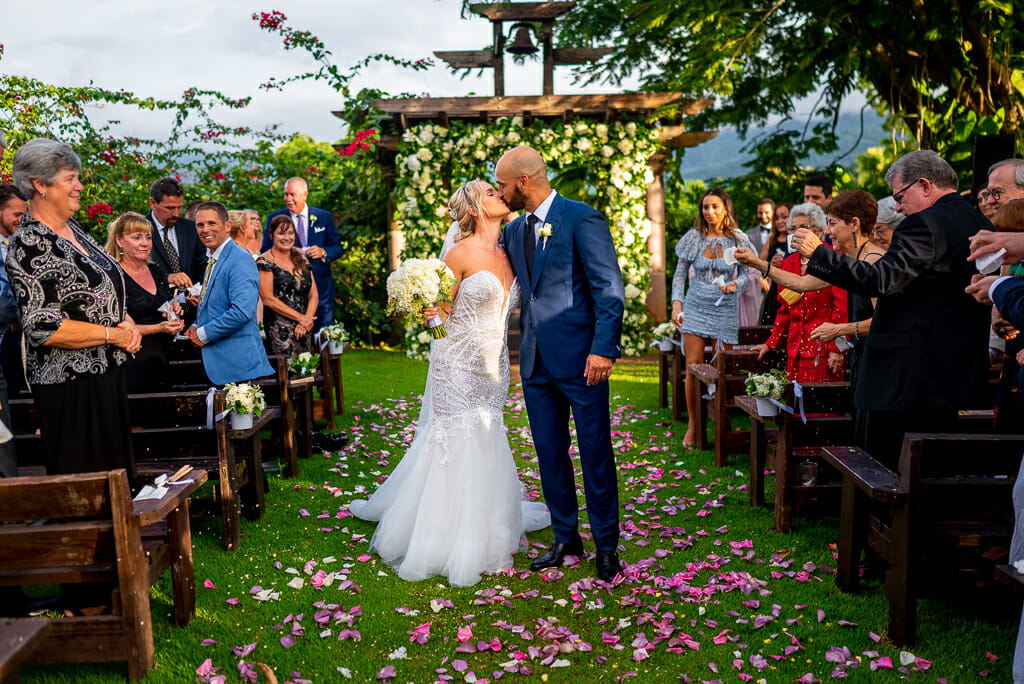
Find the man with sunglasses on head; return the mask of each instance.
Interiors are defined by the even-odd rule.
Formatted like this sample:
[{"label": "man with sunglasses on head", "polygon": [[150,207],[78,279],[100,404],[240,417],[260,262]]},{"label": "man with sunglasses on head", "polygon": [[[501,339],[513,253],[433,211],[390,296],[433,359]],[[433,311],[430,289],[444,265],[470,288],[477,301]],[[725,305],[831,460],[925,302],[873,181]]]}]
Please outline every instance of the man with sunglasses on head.
[{"label": "man with sunglasses on head", "polygon": [[854,403],[866,411],[865,450],[890,468],[896,469],[905,432],[954,432],[959,409],[973,407],[987,378],[989,310],[964,291],[977,271],[968,260],[971,237],[991,225],[957,191],[958,178],[953,168],[933,151],[915,151],[901,157],[888,169],[885,182],[892,188],[897,210],[906,215],[884,256],[872,264],[824,247],[811,231],[796,231],[793,246],[810,259],[806,272],[843,289],[877,299],[871,330],[867,338]]}]

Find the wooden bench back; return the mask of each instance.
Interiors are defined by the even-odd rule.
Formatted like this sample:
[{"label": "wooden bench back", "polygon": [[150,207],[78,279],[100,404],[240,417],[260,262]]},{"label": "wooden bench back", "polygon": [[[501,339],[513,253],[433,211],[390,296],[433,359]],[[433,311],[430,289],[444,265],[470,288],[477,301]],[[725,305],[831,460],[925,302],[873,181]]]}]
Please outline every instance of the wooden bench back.
[{"label": "wooden bench back", "polygon": [[[133,531],[131,523],[132,503],[126,470],[120,469],[108,472],[0,479],[0,540],[0,585],[13,586],[91,582],[118,578],[118,559],[141,554],[141,545],[134,550],[126,548]],[[43,525],[27,523],[40,520],[50,521]],[[134,538],[138,541],[138,531],[135,527]]]},{"label": "wooden bench back", "polygon": [[908,433],[905,437],[899,463],[900,486],[909,494],[911,508],[923,523],[943,521],[965,524],[992,524],[994,533],[1007,534],[1013,525],[1012,491],[1024,452],[1024,435],[960,434],[928,434]]},{"label": "wooden bench back", "polygon": [[757,326],[744,326],[739,328],[738,333],[738,345],[745,346],[760,344],[766,342],[771,334],[772,326],[766,325],[759,325]]}]

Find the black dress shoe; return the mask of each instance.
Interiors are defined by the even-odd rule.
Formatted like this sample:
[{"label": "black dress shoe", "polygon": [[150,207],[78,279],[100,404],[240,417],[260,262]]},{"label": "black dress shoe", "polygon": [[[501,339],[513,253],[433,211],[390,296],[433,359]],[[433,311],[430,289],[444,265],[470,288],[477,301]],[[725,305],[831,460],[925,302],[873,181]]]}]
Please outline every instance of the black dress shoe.
[{"label": "black dress shoe", "polygon": [[596,565],[598,578],[603,581],[611,583],[614,579],[622,570],[621,564],[616,551],[607,552],[597,551]]},{"label": "black dress shoe", "polygon": [[582,557],[584,552],[582,541],[578,538],[575,542],[569,543],[562,543],[556,542],[542,555],[533,561],[530,567],[532,571],[536,572],[551,567],[560,567],[563,563],[565,556],[572,555]]}]

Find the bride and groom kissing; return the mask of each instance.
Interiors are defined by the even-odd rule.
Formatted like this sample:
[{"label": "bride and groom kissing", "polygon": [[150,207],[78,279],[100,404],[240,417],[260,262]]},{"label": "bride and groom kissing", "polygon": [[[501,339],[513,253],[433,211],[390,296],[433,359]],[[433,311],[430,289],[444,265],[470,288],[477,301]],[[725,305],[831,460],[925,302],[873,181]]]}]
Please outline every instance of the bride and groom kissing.
[{"label": "bride and groom kissing", "polygon": [[[611,583],[620,572],[617,475],[611,441],[608,377],[619,355],[624,303],[623,281],[608,224],[601,214],[589,206],[563,198],[549,186],[544,158],[532,148],[521,146],[506,152],[495,166],[495,188],[481,180],[470,181],[456,191],[447,205],[459,229],[454,244],[443,256],[459,284],[448,309],[447,336],[432,342],[428,377],[415,439],[400,463],[369,500],[351,501],[350,511],[361,519],[380,521],[369,546],[405,580],[418,580],[443,574],[454,587],[474,585],[482,575],[509,569],[525,532],[552,526],[555,543],[529,566],[534,571],[561,566],[566,556],[584,556],[570,447],[569,413],[575,422],[588,516],[595,546],[597,578]],[[546,505],[525,500],[502,421],[510,377],[506,338],[509,313],[521,299],[520,372]],[[525,212],[502,231],[502,222],[512,210]]]}]

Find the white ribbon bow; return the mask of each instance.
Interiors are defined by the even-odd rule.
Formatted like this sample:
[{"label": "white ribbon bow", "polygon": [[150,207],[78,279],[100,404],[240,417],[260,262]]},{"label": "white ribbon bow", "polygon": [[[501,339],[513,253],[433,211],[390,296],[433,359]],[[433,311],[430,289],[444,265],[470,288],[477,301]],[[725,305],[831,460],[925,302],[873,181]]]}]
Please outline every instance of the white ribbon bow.
[{"label": "white ribbon bow", "polygon": [[[797,401],[801,419],[804,424],[808,423],[804,410],[804,402],[803,398],[802,387],[799,383],[794,381],[793,383],[794,395]],[[785,405],[781,402],[773,398],[768,398],[770,402],[791,415],[795,415],[793,408]]]},{"label": "white ribbon bow", "polygon": [[210,387],[206,396],[207,412],[207,429],[213,429],[215,422],[219,422],[225,418],[230,412],[229,408],[214,416],[214,396],[217,390],[216,387]]}]

